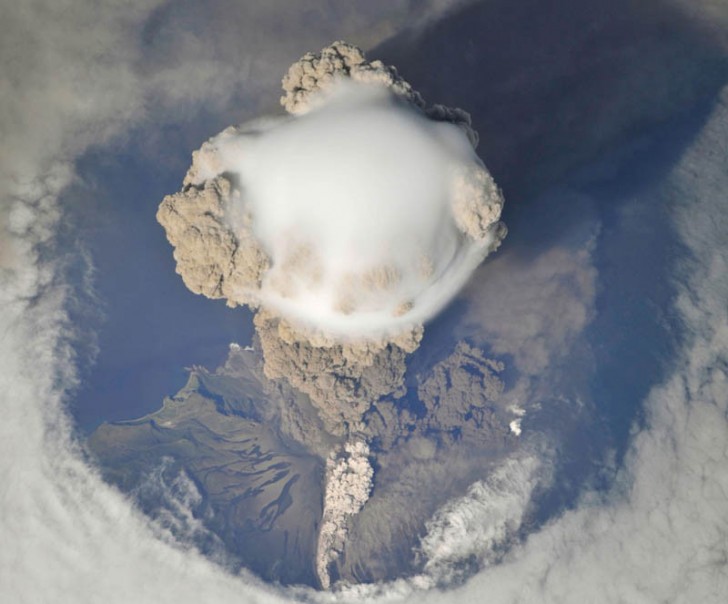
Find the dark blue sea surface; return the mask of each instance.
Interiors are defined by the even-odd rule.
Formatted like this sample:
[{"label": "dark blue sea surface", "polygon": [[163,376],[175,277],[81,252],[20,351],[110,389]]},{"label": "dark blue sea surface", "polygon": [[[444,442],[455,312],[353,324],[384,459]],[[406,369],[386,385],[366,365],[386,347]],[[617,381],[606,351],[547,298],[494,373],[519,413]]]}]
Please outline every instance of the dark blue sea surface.
[{"label": "dark blue sea surface", "polygon": [[158,409],[163,399],[179,390],[187,380],[186,366],[201,365],[214,368],[226,358],[231,341],[247,345],[253,336],[249,310],[241,308],[230,309],[221,301],[208,299],[190,292],[176,273],[172,250],[155,218],[158,205],[164,195],[177,191],[189,161],[188,153],[180,152],[175,166],[150,164],[141,154],[128,151],[117,155],[109,153],[88,155],[80,163],[79,170],[84,182],[70,193],[76,195],[73,206],[80,225],[75,234],[77,244],[90,254],[94,268],[92,285],[100,310],[88,308],[86,326],[97,334],[98,354],[96,361],[85,366],[81,388],[71,406],[72,414],[83,432],[89,432],[102,422],[138,417]]}]

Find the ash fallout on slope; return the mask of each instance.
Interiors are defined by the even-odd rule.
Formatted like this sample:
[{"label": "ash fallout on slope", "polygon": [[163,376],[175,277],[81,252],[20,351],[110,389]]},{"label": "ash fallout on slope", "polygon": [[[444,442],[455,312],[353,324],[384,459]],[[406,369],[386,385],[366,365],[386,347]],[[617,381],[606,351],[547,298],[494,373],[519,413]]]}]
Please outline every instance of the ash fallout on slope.
[{"label": "ash fallout on slope", "polygon": [[477,137],[466,112],[437,105],[428,107],[417,92],[390,67],[366,59],[361,49],[338,41],[317,54],[308,54],[292,66],[283,80],[285,117],[266,118],[224,130],[193,153],[193,161],[179,193],[165,197],[156,215],[174,248],[177,270],[190,290],[212,298],[224,298],[230,306],[246,304],[257,311],[255,323],[268,377],[285,379],[311,398],[331,432],[342,434],[358,422],[372,403],[384,396],[402,396],[405,356],[418,347],[424,325],[454,297],[483,259],[498,247],[507,231],[500,218],[503,202],[502,194],[476,153]]}]

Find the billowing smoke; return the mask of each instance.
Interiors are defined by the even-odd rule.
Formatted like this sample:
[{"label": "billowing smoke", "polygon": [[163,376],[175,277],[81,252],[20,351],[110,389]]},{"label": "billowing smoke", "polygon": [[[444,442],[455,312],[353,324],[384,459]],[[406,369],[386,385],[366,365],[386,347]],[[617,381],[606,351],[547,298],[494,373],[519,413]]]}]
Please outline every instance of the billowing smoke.
[{"label": "billowing smoke", "polygon": [[345,444],[342,451],[333,451],[327,459],[326,472],[326,483],[323,514],[317,549],[316,563],[317,573],[323,588],[328,589],[331,583],[329,565],[341,555],[348,530],[346,521],[361,510],[368,499],[373,485],[373,468],[368,458],[370,451],[368,445],[362,441],[354,441]]},{"label": "billowing smoke", "polygon": [[[285,75],[283,104],[290,116],[266,119],[227,129],[195,151],[182,191],[163,200],[157,216],[174,248],[178,272],[193,292],[262,310],[256,321],[269,377],[287,379],[316,402],[332,425],[356,421],[375,399],[400,392],[405,354],[417,348],[424,324],[449,302],[488,253],[499,245],[507,230],[499,220],[503,203],[501,192],[474,151],[478,139],[465,112],[440,106],[426,107],[420,95],[390,67],[367,61],[358,48],[338,41],[317,55],[307,54]],[[382,379],[379,367],[391,367]]]}]

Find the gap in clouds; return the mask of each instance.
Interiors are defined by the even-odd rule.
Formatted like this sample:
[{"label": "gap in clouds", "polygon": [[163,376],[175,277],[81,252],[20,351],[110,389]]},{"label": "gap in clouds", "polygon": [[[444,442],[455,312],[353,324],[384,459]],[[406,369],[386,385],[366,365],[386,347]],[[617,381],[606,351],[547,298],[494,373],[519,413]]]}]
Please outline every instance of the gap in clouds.
[{"label": "gap in clouds", "polygon": [[[637,399],[637,392],[644,391],[647,380],[652,379],[642,375],[637,374],[631,378],[635,384],[635,395],[629,397],[630,400],[626,402],[623,417],[626,422],[630,416],[630,411],[634,411],[629,407],[638,403],[642,399]],[[603,217],[604,233],[609,234],[617,234],[618,229],[614,225],[619,222],[628,226],[628,217],[623,213],[617,217],[618,212],[616,210],[613,215],[609,215],[609,211]],[[611,266],[618,266],[622,265],[630,259],[622,257],[616,254],[610,258],[606,257],[601,259],[597,259],[598,264],[601,262],[600,270],[604,280],[608,282],[612,282],[610,278],[607,274]],[[615,343],[615,347],[623,346],[625,351],[630,349],[630,344],[639,343],[637,336],[641,334],[634,333],[630,337],[635,339],[635,341],[626,338]],[[625,283],[622,292],[629,291],[630,287],[637,285],[633,283]],[[597,385],[594,390],[602,390],[607,386]],[[618,403],[618,397],[613,395],[612,400]],[[615,288],[614,292],[615,298],[620,290]],[[610,355],[604,352],[604,358],[608,360]],[[599,182],[597,178],[597,182],[603,187],[604,181]],[[643,312],[650,313],[649,309],[643,309]],[[635,324],[639,323],[636,316],[635,318]],[[606,329],[609,325],[608,321],[604,328]],[[607,203],[606,195],[603,202]],[[602,315],[597,316],[597,322]],[[623,432],[626,440],[627,433]],[[647,334],[651,337],[655,334]],[[170,277],[175,277],[172,273]],[[619,318],[616,316],[615,321]],[[626,430],[626,426],[622,427]],[[558,226],[556,223],[554,226]],[[632,291],[638,291],[633,289]]]}]

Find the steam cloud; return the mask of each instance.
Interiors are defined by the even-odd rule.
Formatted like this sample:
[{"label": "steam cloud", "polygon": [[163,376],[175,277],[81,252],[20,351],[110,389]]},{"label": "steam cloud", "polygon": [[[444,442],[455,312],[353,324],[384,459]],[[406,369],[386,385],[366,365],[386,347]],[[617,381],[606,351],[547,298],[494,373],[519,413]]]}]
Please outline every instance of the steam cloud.
[{"label": "steam cloud", "polygon": [[427,524],[427,532],[421,541],[420,552],[426,562],[424,569],[425,576],[419,579],[426,584],[430,581],[433,585],[451,583],[467,564],[477,560],[480,566],[491,565],[498,560],[498,548],[508,541],[521,526],[537,482],[536,475],[540,464],[535,457],[528,456],[522,459],[512,458],[494,471],[487,481],[479,481],[472,485],[465,496],[451,501],[442,507]]},{"label": "steam cloud", "polygon": [[[256,321],[269,377],[287,379],[319,405],[333,432],[342,421],[354,423],[375,399],[401,391],[404,355],[418,347],[423,325],[452,299],[483,259],[500,244],[507,230],[499,220],[504,198],[474,150],[478,140],[465,111],[438,106],[427,108],[419,94],[391,68],[378,61],[368,62],[358,48],[339,41],[317,55],[307,54],[290,68],[283,81],[283,105],[291,115],[228,128],[196,151],[181,192],[164,198],[157,216],[175,250],[177,270],[190,290],[212,298],[224,298],[230,306],[246,304],[261,311]],[[377,377],[384,366],[392,368],[384,379]]]}]

